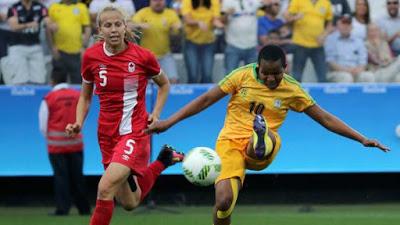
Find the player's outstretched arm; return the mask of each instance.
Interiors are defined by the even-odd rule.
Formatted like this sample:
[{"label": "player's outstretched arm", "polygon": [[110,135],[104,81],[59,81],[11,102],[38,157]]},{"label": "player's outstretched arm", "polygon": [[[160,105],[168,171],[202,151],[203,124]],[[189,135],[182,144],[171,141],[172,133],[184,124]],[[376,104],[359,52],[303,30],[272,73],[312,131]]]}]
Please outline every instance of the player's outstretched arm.
[{"label": "player's outstretched arm", "polygon": [[92,83],[88,83],[82,82],[81,91],[76,110],[76,120],[74,124],[67,124],[65,130],[67,134],[68,135],[72,137],[79,133],[81,130],[81,128],[88,112],[92,98],[93,90],[93,85]]},{"label": "player's outstretched arm", "polygon": [[218,85],[208,91],[202,95],[198,97],[186,105],[166,120],[157,122],[150,125],[148,127],[144,132],[149,134],[152,133],[157,133],[162,132],[166,130],[175,124],[184,119],[191,116],[196,114],[202,111],[222,98],[228,94],[224,93]]},{"label": "player's outstretched arm", "polygon": [[335,116],[321,108],[321,107],[317,105],[313,105],[305,110],[305,113],[314,120],[316,121],[327,129],[342,136],[352,139],[361,143],[366,147],[375,147],[380,149],[385,152],[390,151],[390,149],[385,146],[381,144],[376,140],[372,140],[367,138],[349,126],[341,120]]}]

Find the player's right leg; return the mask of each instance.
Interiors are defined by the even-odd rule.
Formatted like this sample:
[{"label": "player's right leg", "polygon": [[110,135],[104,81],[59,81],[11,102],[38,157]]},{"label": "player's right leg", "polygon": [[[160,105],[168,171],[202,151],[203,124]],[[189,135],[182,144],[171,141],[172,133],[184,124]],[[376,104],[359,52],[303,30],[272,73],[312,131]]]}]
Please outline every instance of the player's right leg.
[{"label": "player's right leg", "polygon": [[95,209],[91,218],[90,225],[109,225],[111,220],[114,206],[114,197],[122,185],[126,180],[130,174],[130,168],[124,165],[117,163],[112,162],[107,168],[105,172],[101,178],[98,185],[98,189],[96,205]]}]

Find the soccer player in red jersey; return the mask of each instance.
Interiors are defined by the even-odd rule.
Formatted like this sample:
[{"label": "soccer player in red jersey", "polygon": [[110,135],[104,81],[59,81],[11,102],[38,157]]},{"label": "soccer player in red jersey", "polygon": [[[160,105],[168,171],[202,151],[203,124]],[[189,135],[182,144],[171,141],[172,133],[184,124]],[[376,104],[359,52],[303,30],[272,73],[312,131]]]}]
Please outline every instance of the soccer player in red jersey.
[{"label": "soccer player in red jersey", "polygon": [[[97,23],[100,41],[87,49],[83,57],[82,68],[82,88],[77,108],[76,123],[67,125],[66,133],[72,136],[79,134],[90,105],[94,86],[100,101],[100,110],[98,122],[98,139],[102,155],[102,162],[106,169],[99,182],[96,206],[89,225],[110,225],[114,204],[114,198],[127,210],[131,210],[137,207],[150,190],[160,173],[167,167],[183,160],[183,154],[176,152],[171,146],[164,146],[155,162],[148,165],[150,154],[150,137],[142,131],[149,125],[157,121],[168,95],[170,85],[167,76],[162,72],[155,56],[147,50],[133,43],[133,34],[127,29],[125,13],[114,6],[107,6],[98,14]],[[146,111],[145,96],[148,79],[152,79],[158,87],[157,99],[153,111],[149,116]]]}]

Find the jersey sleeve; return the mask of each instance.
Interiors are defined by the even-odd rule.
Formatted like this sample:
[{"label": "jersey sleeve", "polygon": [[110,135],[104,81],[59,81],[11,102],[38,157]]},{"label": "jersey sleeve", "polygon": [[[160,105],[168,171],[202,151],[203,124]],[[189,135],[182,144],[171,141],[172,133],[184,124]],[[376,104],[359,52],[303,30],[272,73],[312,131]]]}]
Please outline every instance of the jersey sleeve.
[{"label": "jersey sleeve", "polygon": [[331,3],[328,1],[328,7],[325,19],[327,21],[332,21],[333,19],[333,10],[332,6],[333,7]]},{"label": "jersey sleeve", "polygon": [[293,96],[290,100],[289,104],[289,108],[294,111],[298,112],[302,112],[309,107],[315,104],[316,103],[314,99],[299,85],[295,85],[295,89],[293,95]]},{"label": "jersey sleeve", "polygon": [[80,20],[82,26],[86,26],[90,25],[89,11],[88,10],[87,6],[83,4],[80,4],[80,8],[82,12]]},{"label": "jersey sleeve", "polygon": [[154,54],[149,51],[148,52],[148,53],[146,65],[146,71],[148,76],[151,77],[159,75],[161,71],[161,69],[156,57],[155,56]]},{"label": "jersey sleeve", "polygon": [[88,51],[85,51],[84,55],[83,56],[81,67],[81,72],[82,80],[86,83],[93,83],[94,81],[94,75],[91,69],[91,61],[89,56]]},{"label": "jersey sleeve", "polygon": [[240,74],[240,72],[234,71],[229,74],[223,79],[218,83],[218,85],[221,89],[224,92],[228,94],[232,94],[236,92],[236,90],[238,90],[240,86],[240,82],[242,77]]}]

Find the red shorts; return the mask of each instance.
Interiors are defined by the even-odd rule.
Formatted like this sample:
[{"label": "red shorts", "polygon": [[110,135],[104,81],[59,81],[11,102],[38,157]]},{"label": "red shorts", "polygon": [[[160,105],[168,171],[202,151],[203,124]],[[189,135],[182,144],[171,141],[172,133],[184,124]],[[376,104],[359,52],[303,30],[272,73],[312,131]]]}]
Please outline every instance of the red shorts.
[{"label": "red shorts", "polygon": [[149,162],[150,154],[150,136],[147,136],[139,138],[135,137],[131,134],[121,136],[113,137],[99,135],[98,139],[102,155],[102,162],[105,168],[112,162],[116,162],[124,165],[130,168],[133,173],[140,176],[147,167]]}]

